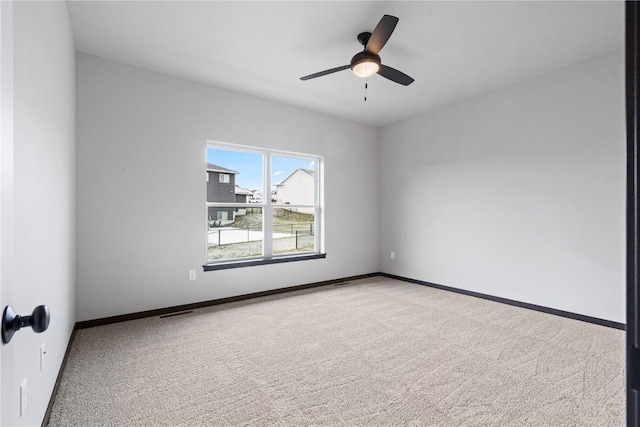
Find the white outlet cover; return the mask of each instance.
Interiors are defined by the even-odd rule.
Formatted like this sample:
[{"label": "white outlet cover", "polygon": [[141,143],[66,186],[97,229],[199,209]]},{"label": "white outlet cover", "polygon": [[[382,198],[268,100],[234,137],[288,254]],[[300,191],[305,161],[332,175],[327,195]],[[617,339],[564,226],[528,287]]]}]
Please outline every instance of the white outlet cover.
[{"label": "white outlet cover", "polygon": [[391,251],[390,253],[390,257],[391,259],[395,259],[395,255],[396,255],[394,251]]},{"label": "white outlet cover", "polygon": [[20,415],[21,417],[25,415],[26,410],[27,406],[27,378],[24,378],[20,386]]},{"label": "white outlet cover", "polygon": [[196,280],[196,270],[189,270],[189,280]]}]

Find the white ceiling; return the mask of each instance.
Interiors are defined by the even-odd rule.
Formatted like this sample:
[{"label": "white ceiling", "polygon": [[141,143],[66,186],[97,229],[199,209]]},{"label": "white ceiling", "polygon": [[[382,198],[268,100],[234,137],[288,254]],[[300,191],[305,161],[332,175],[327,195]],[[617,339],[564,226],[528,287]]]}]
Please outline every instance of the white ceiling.
[{"label": "white ceiling", "polygon": [[[389,123],[607,53],[624,48],[624,2],[379,2],[373,1],[351,2],[247,2],[241,1],[175,2],[157,1],[131,2],[71,1],[68,6],[77,50],[128,64],[377,126]],[[348,64],[352,56],[363,48],[355,38],[359,32],[372,30],[384,14],[398,16],[399,25],[380,54],[383,63],[406,73],[417,80],[406,88],[377,75],[370,78],[367,99],[364,103],[364,81],[348,70],[304,82],[299,77],[326,69]]]}]

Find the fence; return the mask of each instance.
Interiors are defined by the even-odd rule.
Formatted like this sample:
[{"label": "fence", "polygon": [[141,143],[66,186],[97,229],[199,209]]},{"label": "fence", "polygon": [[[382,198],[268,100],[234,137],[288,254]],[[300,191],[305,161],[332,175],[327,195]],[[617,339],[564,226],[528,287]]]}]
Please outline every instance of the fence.
[{"label": "fence", "polygon": [[296,235],[299,232],[303,232],[307,233],[312,236],[314,235],[314,222],[297,222],[299,223],[283,224],[274,225],[273,228],[274,233],[288,233],[292,236]]},{"label": "fence", "polygon": [[[305,248],[309,246],[308,241],[308,239],[304,239],[302,238],[308,236],[312,237],[313,235],[312,229],[309,231],[305,231],[295,230],[295,249]],[[313,243],[312,241],[311,247],[313,248]],[[302,243],[304,244],[298,244],[300,243],[298,242]]]},{"label": "fence", "polygon": [[[263,240],[262,228],[253,228],[249,227],[241,228],[233,228],[217,227],[209,230],[209,237],[208,242],[209,246],[217,246]],[[274,226],[273,233],[273,240],[291,237],[294,238],[295,245],[295,249],[299,249],[299,242],[303,236],[314,236],[314,223],[298,223],[292,224]]]},{"label": "fence", "polygon": [[260,229],[244,228],[227,228],[221,227],[219,228],[211,229],[209,232],[209,245],[219,246],[238,243],[262,240],[262,233]]},{"label": "fence", "polygon": [[307,209],[308,208],[273,208],[273,215],[276,217],[284,217],[288,219],[291,219],[304,222],[312,222],[314,217],[315,210],[311,208]]}]

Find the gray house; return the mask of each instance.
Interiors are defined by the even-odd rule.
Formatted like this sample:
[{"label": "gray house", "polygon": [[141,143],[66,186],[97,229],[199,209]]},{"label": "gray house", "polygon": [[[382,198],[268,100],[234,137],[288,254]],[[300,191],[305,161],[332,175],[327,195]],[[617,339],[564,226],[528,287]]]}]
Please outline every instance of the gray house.
[{"label": "gray house", "polygon": [[[207,202],[225,202],[236,203],[235,176],[239,172],[209,163],[207,163]],[[214,221],[222,221],[233,220],[234,216],[233,213],[235,208],[208,207],[208,219],[210,224]]]},{"label": "gray house", "polygon": [[238,203],[249,203],[250,199],[253,195],[254,194],[250,190],[240,186],[236,185],[235,188],[235,201]]}]

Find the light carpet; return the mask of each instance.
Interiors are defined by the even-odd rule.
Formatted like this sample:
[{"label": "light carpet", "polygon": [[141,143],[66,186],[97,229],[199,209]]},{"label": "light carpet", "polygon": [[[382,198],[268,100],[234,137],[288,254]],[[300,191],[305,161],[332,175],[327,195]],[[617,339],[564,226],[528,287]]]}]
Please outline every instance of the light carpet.
[{"label": "light carpet", "polygon": [[192,314],[163,318],[153,317],[77,331],[51,412],[50,426],[446,426],[585,426],[612,427],[625,425],[625,386],[624,331],[617,330],[377,276],[338,286],[328,286],[195,310]]}]

